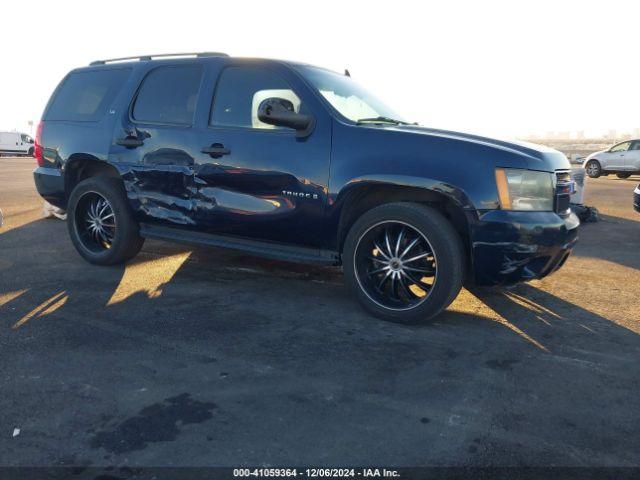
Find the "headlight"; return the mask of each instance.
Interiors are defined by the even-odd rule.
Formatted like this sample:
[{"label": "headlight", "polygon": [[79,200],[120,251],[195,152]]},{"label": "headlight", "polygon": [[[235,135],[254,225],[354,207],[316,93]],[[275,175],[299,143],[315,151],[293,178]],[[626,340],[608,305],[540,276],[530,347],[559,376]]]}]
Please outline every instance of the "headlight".
[{"label": "headlight", "polygon": [[529,211],[553,211],[554,196],[553,175],[552,173],[527,170],[503,168],[498,168],[495,172],[497,187],[501,208],[506,210]]}]

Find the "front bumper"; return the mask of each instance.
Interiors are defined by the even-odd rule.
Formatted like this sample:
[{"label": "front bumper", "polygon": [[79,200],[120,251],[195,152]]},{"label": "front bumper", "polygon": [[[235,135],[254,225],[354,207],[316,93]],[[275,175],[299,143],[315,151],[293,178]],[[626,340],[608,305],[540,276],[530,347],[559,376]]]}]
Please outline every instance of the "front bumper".
[{"label": "front bumper", "polygon": [[559,269],[568,257],[577,240],[579,220],[573,212],[564,218],[552,212],[521,212],[501,210],[493,210],[483,213],[476,212],[468,215],[470,230],[471,256],[473,281],[478,285],[514,284],[518,282],[541,278]]},{"label": "front bumper", "polygon": [[638,212],[640,212],[640,184],[635,188],[634,193],[634,209]]},{"label": "front bumper", "polygon": [[64,179],[59,169],[55,168],[38,167],[33,172],[36,188],[39,194],[46,200],[53,205],[65,209],[66,207],[66,201]]}]

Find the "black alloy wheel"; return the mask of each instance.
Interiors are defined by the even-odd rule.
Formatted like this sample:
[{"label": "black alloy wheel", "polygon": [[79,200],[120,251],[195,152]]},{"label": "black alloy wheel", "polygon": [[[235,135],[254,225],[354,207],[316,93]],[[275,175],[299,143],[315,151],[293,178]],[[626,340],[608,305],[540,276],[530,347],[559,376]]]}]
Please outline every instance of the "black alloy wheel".
[{"label": "black alloy wheel", "polygon": [[413,308],[424,301],[428,296],[437,280],[437,261],[432,248],[425,236],[408,224],[398,221],[386,221],[371,226],[361,237],[356,247],[355,268],[358,281],[365,293],[376,303],[385,308],[395,310],[405,310]]},{"label": "black alloy wheel", "polygon": [[101,265],[111,265],[125,262],[136,255],[142,247],[144,240],[139,234],[139,226],[134,217],[127,199],[121,179],[101,176],[96,176],[83,180],[73,189],[68,202],[68,215],[67,220],[70,237],[79,254],[89,262]]},{"label": "black alloy wheel", "polygon": [[377,317],[400,323],[412,323],[426,320],[435,316],[450,305],[460,291],[466,270],[466,253],[460,236],[448,219],[438,210],[430,206],[407,202],[396,202],[378,206],[368,211],[359,218],[350,229],[345,240],[342,253],[343,267],[347,284],[354,293],[364,308]]},{"label": "black alloy wheel", "polygon": [[90,191],[84,194],[80,199],[75,210],[75,223],[78,235],[84,247],[88,250],[97,253],[110,249],[112,247],[117,228],[115,215],[111,204],[103,196],[96,192]]}]

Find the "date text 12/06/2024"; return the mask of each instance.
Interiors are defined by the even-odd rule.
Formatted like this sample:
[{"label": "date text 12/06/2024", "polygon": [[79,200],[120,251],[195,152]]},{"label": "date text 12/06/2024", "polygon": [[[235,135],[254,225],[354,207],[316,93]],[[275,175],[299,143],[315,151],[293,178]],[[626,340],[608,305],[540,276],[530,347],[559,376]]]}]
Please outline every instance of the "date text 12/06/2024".
[{"label": "date text 12/06/2024", "polygon": [[233,469],[233,477],[296,477],[301,476],[309,478],[354,478],[358,477],[367,478],[397,478],[401,476],[398,471],[384,468],[363,468],[359,469],[349,468],[308,468],[304,469],[288,468],[257,468],[255,469],[246,468],[242,469]]}]

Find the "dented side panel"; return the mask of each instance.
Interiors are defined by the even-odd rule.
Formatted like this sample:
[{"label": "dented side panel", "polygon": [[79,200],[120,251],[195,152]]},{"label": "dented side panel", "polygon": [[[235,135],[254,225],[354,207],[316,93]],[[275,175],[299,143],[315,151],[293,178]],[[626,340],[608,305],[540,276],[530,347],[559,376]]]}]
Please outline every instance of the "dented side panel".
[{"label": "dented side panel", "polygon": [[[247,128],[223,128],[209,126],[209,120],[216,80],[221,70],[238,61],[221,59],[209,63],[204,70],[193,125],[186,127],[135,122],[130,112],[135,100],[135,89],[131,92],[132,102],[120,112],[119,123],[115,126],[109,160],[121,173],[132,208],[140,221],[213,233],[224,234],[315,247],[323,246],[322,224],[327,196],[331,147],[331,118],[309,94],[298,78],[285,68],[269,64],[270,69],[276,70],[289,81],[307,108],[316,117],[316,128],[309,138],[297,138],[293,130],[263,130]],[[129,149],[118,144],[119,138],[132,137],[142,140],[142,145]],[[201,150],[218,144],[228,150],[227,154],[211,156]],[[142,83],[147,71],[138,72],[138,84]]]}]

